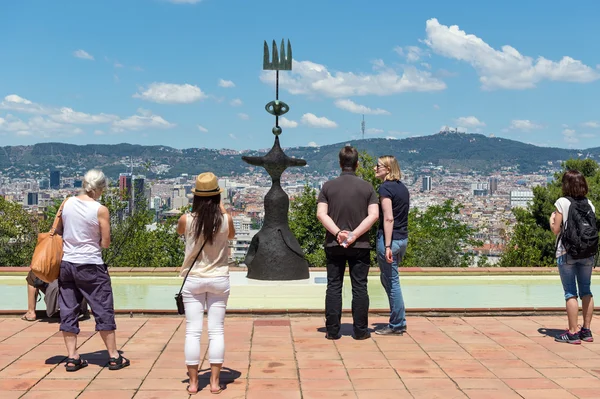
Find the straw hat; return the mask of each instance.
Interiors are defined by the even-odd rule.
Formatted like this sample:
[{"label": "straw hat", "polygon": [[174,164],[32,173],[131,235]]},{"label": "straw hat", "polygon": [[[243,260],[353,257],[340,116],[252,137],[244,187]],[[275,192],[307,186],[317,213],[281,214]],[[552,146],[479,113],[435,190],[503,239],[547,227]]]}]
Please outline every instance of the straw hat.
[{"label": "straw hat", "polygon": [[217,195],[223,192],[225,190],[219,187],[217,177],[213,173],[209,172],[205,172],[198,175],[196,179],[195,187],[192,191],[193,195],[202,197],[213,196]]}]

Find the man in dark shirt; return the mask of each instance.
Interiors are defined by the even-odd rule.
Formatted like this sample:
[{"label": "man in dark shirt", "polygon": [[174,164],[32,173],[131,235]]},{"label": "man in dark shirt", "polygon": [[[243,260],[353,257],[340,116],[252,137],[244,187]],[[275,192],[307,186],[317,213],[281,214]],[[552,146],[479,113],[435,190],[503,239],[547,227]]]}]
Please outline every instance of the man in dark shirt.
[{"label": "man in dark shirt", "polygon": [[339,152],[339,159],[342,172],[338,178],[325,183],[318,197],[317,216],[327,231],[325,241],[325,250],[327,261],[327,284],[325,310],[326,318],[327,339],[339,339],[342,309],[342,291],[345,268],[348,261],[353,294],[352,310],[354,333],[354,339],[365,339],[371,337],[368,328],[368,316],[369,300],[367,288],[367,280],[370,264],[370,244],[367,232],[378,219],[378,198],[371,184],[356,176],[356,170],[358,166],[358,153],[352,146],[346,146]]}]

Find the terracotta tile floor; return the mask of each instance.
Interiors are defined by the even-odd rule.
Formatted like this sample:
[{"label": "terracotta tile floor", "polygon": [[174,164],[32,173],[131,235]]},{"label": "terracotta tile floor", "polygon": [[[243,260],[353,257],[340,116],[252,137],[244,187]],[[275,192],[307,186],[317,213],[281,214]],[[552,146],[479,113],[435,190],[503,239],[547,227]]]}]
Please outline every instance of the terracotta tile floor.
[{"label": "terracotta tile floor", "polygon": [[[324,340],[324,321],[322,317],[272,316],[268,317],[227,317],[226,322],[226,359],[221,382],[228,384],[219,398],[299,399],[322,398],[392,399],[408,398],[600,398],[600,343],[586,343],[579,346],[555,343],[551,336],[566,325],[564,316],[504,317],[411,317],[408,321],[408,332],[403,336],[380,337],[374,334],[370,340],[356,341],[351,338],[351,319],[344,316],[341,340],[333,341]],[[0,318],[0,398],[48,398],[171,399],[188,398],[186,370],[183,361],[185,326],[182,317],[145,317],[117,318],[119,346],[133,363],[130,367],[119,371],[111,371],[106,368],[107,356],[100,338],[94,331],[94,320],[81,323],[80,352],[90,363],[89,367],[74,373],[67,373],[64,368],[65,351],[57,324],[43,321],[29,323],[16,318]],[[209,364],[206,358],[207,334],[203,334],[199,397],[215,397],[208,391]],[[370,317],[372,327],[386,321],[384,317]]]}]

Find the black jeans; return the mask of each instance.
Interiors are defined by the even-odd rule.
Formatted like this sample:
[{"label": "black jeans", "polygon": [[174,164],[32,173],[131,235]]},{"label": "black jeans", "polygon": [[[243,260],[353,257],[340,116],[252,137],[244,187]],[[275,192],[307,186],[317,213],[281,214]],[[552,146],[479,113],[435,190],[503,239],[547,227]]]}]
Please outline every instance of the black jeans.
[{"label": "black jeans", "polygon": [[363,249],[336,247],[325,247],[327,262],[327,285],[325,306],[326,322],[326,328],[329,335],[337,335],[340,329],[342,310],[342,291],[346,262],[348,262],[352,287],[352,310],[354,333],[355,337],[361,337],[368,333],[368,320],[369,298],[367,288],[367,280],[370,264],[370,249]]}]

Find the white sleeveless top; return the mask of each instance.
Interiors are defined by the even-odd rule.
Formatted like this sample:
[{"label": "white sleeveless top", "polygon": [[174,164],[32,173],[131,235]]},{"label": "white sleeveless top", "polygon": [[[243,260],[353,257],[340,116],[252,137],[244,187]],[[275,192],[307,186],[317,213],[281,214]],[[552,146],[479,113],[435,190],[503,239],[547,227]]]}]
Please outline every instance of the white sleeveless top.
[{"label": "white sleeveless top", "polygon": [[100,228],[98,218],[98,211],[101,205],[96,201],[84,201],[72,196],[66,202],[63,208],[62,218],[63,224],[63,260],[73,263],[80,264],[103,264],[100,245],[101,237]]},{"label": "white sleeveless top", "polygon": [[[201,253],[193,265],[189,275],[191,277],[220,277],[229,275],[228,256],[228,236],[229,232],[228,219],[228,215],[224,214],[222,223],[219,231],[214,234],[212,244],[206,243]],[[186,226],[184,235],[185,239],[185,258],[180,275],[184,278],[202,245],[205,241],[202,235],[196,243],[195,238],[195,227],[194,225],[195,215],[188,213],[186,216]]]}]

